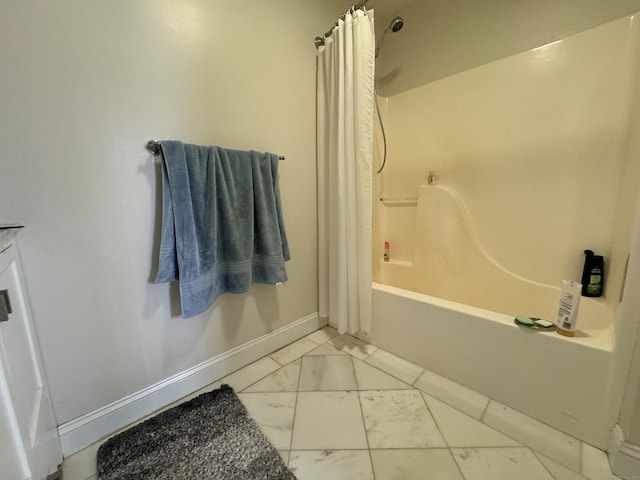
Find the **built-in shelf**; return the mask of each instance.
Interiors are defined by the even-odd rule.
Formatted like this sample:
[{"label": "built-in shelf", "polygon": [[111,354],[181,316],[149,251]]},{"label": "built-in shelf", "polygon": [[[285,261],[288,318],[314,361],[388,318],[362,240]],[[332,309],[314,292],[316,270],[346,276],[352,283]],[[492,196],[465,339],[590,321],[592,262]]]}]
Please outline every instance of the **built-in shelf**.
[{"label": "built-in shelf", "polygon": [[385,206],[392,207],[396,207],[417,206],[417,197],[379,197],[380,202]]},{"label": "built-in shelf", "polygon": [[380,263],[386,265],[395,265],[405,267],[413,267],[413,262],[411,261],[407,261],[401,260],[391,259],[387,261],[384,261],[384,259],[380,259]]}]

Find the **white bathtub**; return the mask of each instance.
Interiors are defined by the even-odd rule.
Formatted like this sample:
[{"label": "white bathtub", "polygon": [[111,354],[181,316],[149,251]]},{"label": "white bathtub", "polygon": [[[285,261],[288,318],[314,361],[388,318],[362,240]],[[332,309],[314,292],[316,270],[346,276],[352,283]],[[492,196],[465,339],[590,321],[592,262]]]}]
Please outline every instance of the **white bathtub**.
[{"label": "white bathtub", "polygon": [[374,314],[372,336],[366,340],[371,343],[459,383],[590,444],[606,449],[610,428],[615,424],[616,414],[611,412],[609,376],[612,360],[608,334],[566,338],[554,332],[528,330],[513,324],[513,317],[385,285],[373,283],[373,308]]},{"label": "white bathtub", "polygon": [[415,204],[414,245],[408,258],[375,263],[373,301],[374,322],[370,342],[591,444],[605,449],[610,430],[617,419],[610,402],[614,322],[614,307],[604,299],[581,298],[576,337],[568,338],[551,331],[536,331],[514,325],[514,315],[521,314],[555,320],[560,294],[559,287],[529,280],[505,269],[486,252],[477,236],[464,205],[454,189],[444,186],[421,186]]}]

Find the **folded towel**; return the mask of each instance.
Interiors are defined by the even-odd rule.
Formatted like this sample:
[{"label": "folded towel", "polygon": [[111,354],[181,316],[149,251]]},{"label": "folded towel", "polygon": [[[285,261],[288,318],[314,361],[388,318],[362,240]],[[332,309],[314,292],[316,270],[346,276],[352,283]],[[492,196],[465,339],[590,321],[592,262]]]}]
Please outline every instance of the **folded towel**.
[{"label": "folded towel", "polygon": [[163,203],[161,241],[157,282],[179,280],[183,318],[192,317],[206,310],[220,294],[247,292],[252,282],[273,284],[288,281],[284,262],[291,259],[282,217],[278,180],[278,156],[271,153],[232,150],[214,146],[197,146],[175,141],[162,141],[162,187]]}]

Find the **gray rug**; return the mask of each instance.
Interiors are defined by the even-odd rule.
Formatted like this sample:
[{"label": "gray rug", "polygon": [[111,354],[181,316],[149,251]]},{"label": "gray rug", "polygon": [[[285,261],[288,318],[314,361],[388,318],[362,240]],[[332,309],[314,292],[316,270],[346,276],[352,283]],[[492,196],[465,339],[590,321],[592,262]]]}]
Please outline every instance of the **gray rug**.
[{"label": "gray rug", "polygon": [[247,412],[231,387],[224,385],[219,389],[209,392],[157,415],[111,438],[100,447],[97,454],[98,480],[180,479],[261,480],[296,480],[294,476],[284,463],[279,454]]}]

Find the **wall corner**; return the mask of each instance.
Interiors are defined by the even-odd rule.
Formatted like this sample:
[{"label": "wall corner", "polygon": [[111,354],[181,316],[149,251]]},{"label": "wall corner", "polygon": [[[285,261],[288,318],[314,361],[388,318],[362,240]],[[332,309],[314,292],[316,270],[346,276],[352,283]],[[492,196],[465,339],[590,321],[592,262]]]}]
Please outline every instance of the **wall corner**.
[{"label": "wall corner", "polygon": [[623,432],[619,425],[615,425],[610,432],[609,443],[607,451],[612,472],[619,477],[625,480],[636,480],[640,479],[640,446],[634,445],[625,441]]}]

